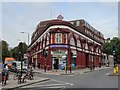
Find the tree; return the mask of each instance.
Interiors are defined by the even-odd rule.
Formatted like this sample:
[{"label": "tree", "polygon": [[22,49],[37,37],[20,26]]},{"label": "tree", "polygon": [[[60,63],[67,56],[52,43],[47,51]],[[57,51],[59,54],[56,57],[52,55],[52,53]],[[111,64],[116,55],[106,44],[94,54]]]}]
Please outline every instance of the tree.
[{"label": "tree", "polygon": [[119,62],[120,60],[120,38],[114,37],[114,38],[110,40],[110,42],[105,43],[103,46],[103,53],[105,53],[109,55],[113,55],[113,52],[115,52],[115,56]]},{"label": "tree", "polygon": [[26,43],[20,42],[18,46],[17,46],[11,50],[12,56],[13,57],[17,60],[20,60],[21,58],[21,54],[23,58],[23,54],[25,54],[27,50],[28,46],[27,47]]},{"label": "tree", "polygon": [[10,51],[8,49],[9,46],[7,42],[3,40],[0,42],[0,45],[2,45],[2,60],[4,64],[4,61],[6,57],[10,57]]},{"label": "tree", "polygon": [[11,56],[17,60],[18,56],[18,47],[14,47],[10,52],[11,52]]}]

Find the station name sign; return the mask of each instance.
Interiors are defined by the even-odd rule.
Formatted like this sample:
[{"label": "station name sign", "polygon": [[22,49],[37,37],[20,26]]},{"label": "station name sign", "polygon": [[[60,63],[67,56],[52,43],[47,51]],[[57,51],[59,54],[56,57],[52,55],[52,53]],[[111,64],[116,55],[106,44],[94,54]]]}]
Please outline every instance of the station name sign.
[{"label": "station name sign", "polygon": [[68,48],[68,45],[50,45],[50,48],[60,47],[61,48]]}]

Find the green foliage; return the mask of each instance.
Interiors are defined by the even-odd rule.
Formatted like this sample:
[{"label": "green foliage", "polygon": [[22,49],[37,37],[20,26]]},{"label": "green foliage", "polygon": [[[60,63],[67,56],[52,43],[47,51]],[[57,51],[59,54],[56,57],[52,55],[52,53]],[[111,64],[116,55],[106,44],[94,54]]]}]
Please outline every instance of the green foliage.
[{"label": "green foliage", "polygon": [[0,42],[0,45],[2,45],[2,59],[3,63],[6,57],[10,57],[10,51],[8,49],[9,46],[7,42],[3,40]]},{"label": "green foliage", "polygon": [[110,40],[110,42],[105,43],[103,46],[103,53],[105,53],[109,55],[113,55],[114,50],[115,51],[115,55],[117,58],[117,60],[120,60],[120,38],[114,37],[114,38]]},{"label": "green foliage", "polygon": [[13,57],[17,60],[21,60],[19,59],[23,58],[23,54],[25,54],[27,50],[28,46],[27,47],[26,43],[19,43],[19,45],[11,50],[12,56]]}]

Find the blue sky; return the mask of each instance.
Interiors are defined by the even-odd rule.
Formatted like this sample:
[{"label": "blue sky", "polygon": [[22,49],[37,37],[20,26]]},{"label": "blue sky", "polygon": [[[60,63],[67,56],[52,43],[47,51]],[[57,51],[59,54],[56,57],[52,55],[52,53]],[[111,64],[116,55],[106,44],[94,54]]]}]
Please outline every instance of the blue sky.
[{"label": "blue sky", "polygon": [[[37,24],[41,21],[43,20],[54,19],[61,13],[63,15],[64,19],[65,20],[70,21],[68,20],[83,19],[86,21],[95,28],[99,31],[103,33],[105,38],[111,38],[117,36],[118,36],[118,3],[116,2],[55,2],[45,2],[47,3],[39,2],[2,2],[2,4],[0,4],[0,9],[2,5],[2,13],[0,10],[0,15],[2,15],[2,19],[0,16],[0,20],[3,22],[0,22],[0,30],[2,30],[2,39],[8,42],[8,43],[10,47],[14,47],[17,46],[18,42],[17,39],[19,39],[26,42],[27,44],[27,34],[25,34],[19,33],[22,31],[31,33],[30,34],[30,36],[35,29]],[[30,37],[31,39],[31,36]]]}]

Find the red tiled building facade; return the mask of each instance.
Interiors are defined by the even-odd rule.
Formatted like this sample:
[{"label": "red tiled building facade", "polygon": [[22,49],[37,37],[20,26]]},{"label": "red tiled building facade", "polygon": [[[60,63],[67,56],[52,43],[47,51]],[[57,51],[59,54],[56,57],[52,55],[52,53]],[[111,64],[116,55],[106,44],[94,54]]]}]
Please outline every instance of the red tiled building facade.
[{"label": "red tiled building facade", "polygon": [[[29,64],[34,63],[35,63],[36,67],[39,63],[42,70],[46,64],[47,70],[52,70],[53,68],[53,64],[56,62],[58,66],[58,69],[61,69],[61,65],[65,65],[69,70],[70,64],[76,67],[76,69],[90,67],[94,65],[96,68],[102,61],[102,44],[105,42],[103,34],[95,29],[84,20],[65,21],[61,19],[54,19],[56,20],[52,20],[44,21],[40,22],[37,26],[35,32],[33,32],[31,40],[31,43],[28,49],[29,53]],[[45,50],[47,54],[45,58],[45,56],[43,56],[43,50]],[[73,54],[72,58],[71,56],[71,51]]]}]

